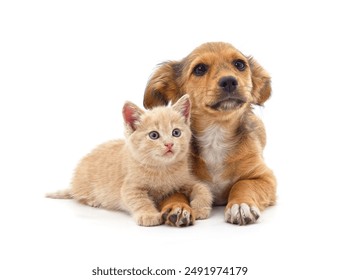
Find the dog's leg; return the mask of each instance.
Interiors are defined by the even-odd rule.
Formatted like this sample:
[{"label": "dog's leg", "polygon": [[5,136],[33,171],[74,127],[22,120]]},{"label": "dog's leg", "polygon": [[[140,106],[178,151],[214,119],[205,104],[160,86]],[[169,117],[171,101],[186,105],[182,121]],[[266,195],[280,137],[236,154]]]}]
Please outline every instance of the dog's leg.
[{"label": "dog's leg", "polygon": [[260,212],[268,206],[275,204],[276,196],[275,197],[276,187],[276,183],[275,178],[271,173],[256,179],[251,179],[241,180],[234,184],[229,194],[228,203],[225,209],[225,221],[234,224],[243,225],[253,223],[260,217]]},{"label": "dog's leg", "polygon": [[160,203],[159,207],[162,213],[162,217],[166,224],[173,226],[181,227],[191,225],[194,223],[195,219],[194,211],[190,206],[188,198],[182,193],[174,193],[174,194],[166,198]]}]

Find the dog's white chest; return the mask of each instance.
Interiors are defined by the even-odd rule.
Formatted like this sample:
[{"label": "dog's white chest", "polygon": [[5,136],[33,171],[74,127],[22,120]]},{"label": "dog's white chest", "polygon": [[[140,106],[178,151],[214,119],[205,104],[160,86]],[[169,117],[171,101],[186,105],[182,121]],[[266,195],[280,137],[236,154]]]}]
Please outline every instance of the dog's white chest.
[{"label": "dog's white chest", "polygon": [[222,127],[215,125],[216,126],[211,126],[206,129],[203,134],[197,137],[201,151],[201,155],[204,160],[211,177],[211,182],[207,182],[210,186],[212,192],[217,198],[226,189],[230,182],[230,180],[222,177],[223,173],[227,167],[226,165],[226,161],[228,153],[228,148],[230,145],[228,141],[229,132]]}]

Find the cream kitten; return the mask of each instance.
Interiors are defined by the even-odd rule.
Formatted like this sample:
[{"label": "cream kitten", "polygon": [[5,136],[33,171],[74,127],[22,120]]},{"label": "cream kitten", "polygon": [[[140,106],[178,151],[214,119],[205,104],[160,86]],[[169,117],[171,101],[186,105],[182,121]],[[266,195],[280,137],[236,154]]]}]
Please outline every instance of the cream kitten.
[{"label": "cream kitten", "polygon": [[[159,204],[164,198],[175,192],[185,193],[190,200],[192,209],[196,219],[204,219],[208,217],[211,209],[212,195],[206,186],[195,179],[190,173],[188,161],[191,133],[189,125],[191,105],[188,95],[184,95],[180,100],[171,107],[157,107],[149,111],[144,111],[128,101],[123,108],[123,113],[126,129],[126,141],[122,140],[110,141],[97,147],[81,161],[76,169],[70,189],[46,195],[51,198],[74,198],[80,202],[91,206],[104,208],[112,210],[123,210],[131,213],[138,224],[144,226],[153,226],[162,224],[168,213],[159,213]],[[187,224],[187,219],[192,218],[189,213],[183,213],[183,221],[175,225]]]}]

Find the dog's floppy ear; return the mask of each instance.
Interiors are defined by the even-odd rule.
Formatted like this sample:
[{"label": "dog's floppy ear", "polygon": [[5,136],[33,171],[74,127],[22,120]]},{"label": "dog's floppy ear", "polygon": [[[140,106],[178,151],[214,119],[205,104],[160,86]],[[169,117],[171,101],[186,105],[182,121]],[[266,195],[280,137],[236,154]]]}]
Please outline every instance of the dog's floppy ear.
[{"label": "dog's floppy ear", "polygon": [[271,93],[271,79],[268,73],[251,57],[249,57],[248,60],[250,67],[250,68],[252,75],[252,82],[253,86],[252,93],[254,99],[254,103],[258,105],[263,105],[266,100],[270,97]]},{"label": "dog's floppy ear", "polygon": [[181,69],[180,63],[174,61],[170,61],[161,64],[149,80],[144,93],[144,104],[143,102],[145,108],[151,108],[156,106],[167,105],[171,101],[176,101],[180,97],[179,93],[179,89],[176,80],[180,75]]}]

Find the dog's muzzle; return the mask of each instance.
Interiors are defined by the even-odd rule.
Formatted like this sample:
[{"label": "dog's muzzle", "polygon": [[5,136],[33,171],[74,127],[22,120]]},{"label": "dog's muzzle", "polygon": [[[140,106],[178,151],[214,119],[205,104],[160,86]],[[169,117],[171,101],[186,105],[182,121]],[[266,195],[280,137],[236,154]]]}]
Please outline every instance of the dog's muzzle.
[{"label": "dog's muzzle", "polygon": [[220,78],[218,82],[219,92],[219,96],[216,101],[210,107],[215,110],[222,111],[224,111],[236,109],[240,108],[246,101],[239,93],[238,90],[238,83],[235,77],[231,76],[225,76]]},{"label": "dog's muzzle", "polygon": [[232,76],[225,76],[219,79],[221,80],[218,81],[218,85],[221,89],[221,90],[227,94],[231,94],[232,93],[237,89],[238,83],[236,79]]}]

